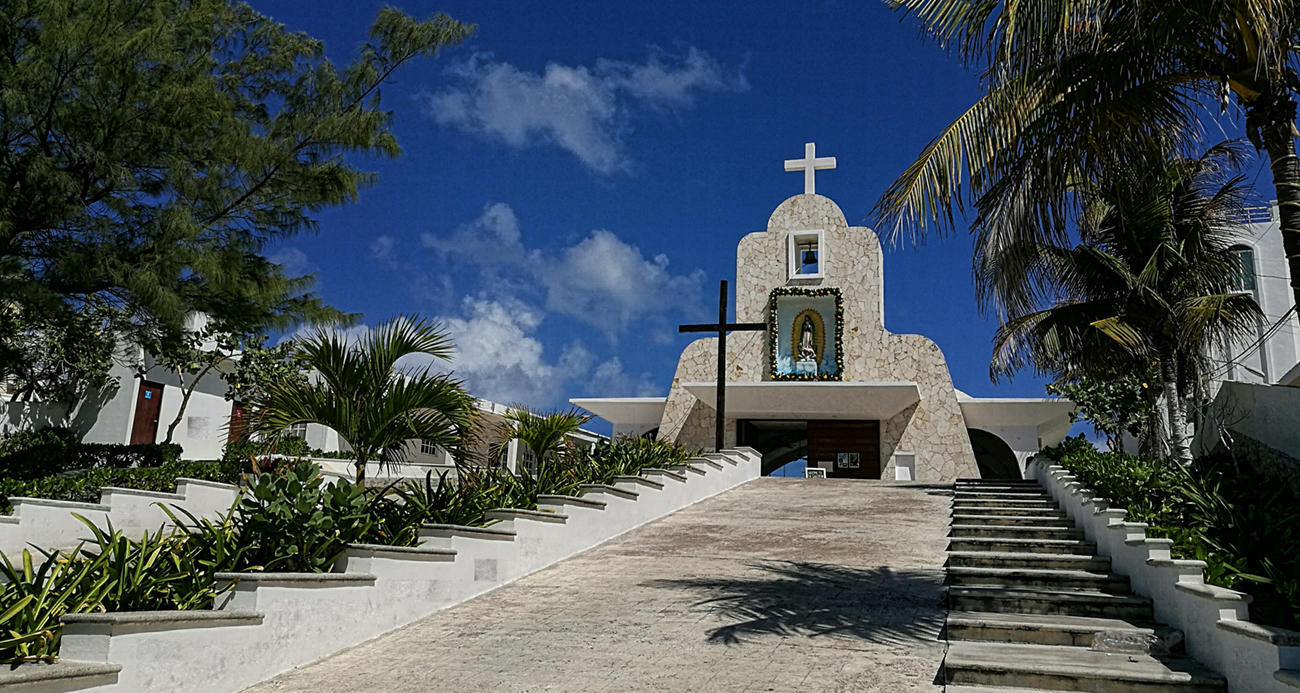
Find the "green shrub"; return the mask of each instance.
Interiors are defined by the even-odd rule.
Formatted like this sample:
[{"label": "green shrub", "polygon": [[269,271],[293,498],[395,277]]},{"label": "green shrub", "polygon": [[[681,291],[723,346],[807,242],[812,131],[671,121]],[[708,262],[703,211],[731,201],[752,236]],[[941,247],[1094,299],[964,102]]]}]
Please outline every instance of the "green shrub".
[{"label": "green shrub", "polygon": [[0,442],[0,477],[13,478],[31,478],[59,473],[71,468],[75,458],[73,451],[78,443],[76,435],[68,429],[51,427],[36,431],[19,431]]},{"label": "green shrub", "polygon": [[176,479],[184,477],[237,484],[243,473],[238,465],[221,462],[192,462],[174,461],[159,467],[120,469],[94,469],[69,476],[50,476],[34,479],[0,479],[0,512],[11,513],[10,497],[29,497],[86,502],[99,502],[101,487],[110,486],[162,492],[174,492]]},{"label": "green shrub", "polygon": [[1061,463],[1085,486],[1128,512],[1128,520],[1149,523],[1148,535],[1171,538],[1173,557],[1206,561],[1205,577],[1209,583],[1252,595],[1251,617],[1257,622],[1288,628],[1300,627],[1300,501],[1283,487],[1269,488],[1252,475],[1241,473],[1229,458],[1220,456],[1204,457],[1186,469],[1169,459],[1151,460],[1120,453],[1099,452],[1081,436],[1064,440],[1061,445],[1043,452]]},{"label": "green shrub", "polygon": [[283,455],[293,457],[307,457],[311,455],[312,451],[304,439],[293,436],[283,436],[278,441],[244,440],[228,441],[224,448],[222,460],[226,461],[248,463],[250,459],[259,458],[270,455]]},{"label": "green shrub", "polygon": [[92,537],[82,550],[86,560],[97,563],[97,571],[107,579],[99,596],[101,609],[112,612],[167,610],[190,610],[211,608],[216,595],[214,570],[200,564],[199,559],[206,549],[194,536],[179,528],[142,533],[139,539],[128,537],[109,523],[106,528],[101,528],[79,515],[74,515],[91,529]]},{"label": "green shrub", "polygon": [[379,522],[390,536],[401,536],[402,528],[414,527],[417,532],[420,522],[468,525],[481,524],[487,510],[498,508],[536,509],[538,495],[576,495],[583,484],[609,484],[619,475],[636,475],[649,467],[671,467],[684,463],[692,454],[681,446],[648,439],[632,438],[600,443],[592,448],[573,448],[561,457],[548,459],[538,465],[536,474],[511,474],[507,469],[461,466],[456,485],[449,484],[444,473],[434,484],[431,472],[423,482],[409,481],[394,487],[392,492],[399,500],[399,509],[391,511],[391,519]]},{"label": "green shrub", "polygon": [[466,483],[454,485],[449,482],[447,472],[441,472],[435,485],[431,470],[423,481],[409,480],[396,486],[394,490],[400,505],[408,514],[389,521],[389,533],[397,537],[406,525],[414,524],[417,534],[419,523],[437,524],[472,525],[481,523],[485,512],[493,507],[497,497],[485,487]]},{"label": "green shrub", "polygon": [[[318,466],[300,461],[280,474],[265,473],[247,477],[247,491],[232,511],[218,518],[199,518],[183,510],[163,507],[177,528],[129,538],[112,527],[98,528],[84,519],[93,534],[90,542],[71,551],[45,554],[37,561],[25,550],[19,566],[0,556],[0,663],[52,661],[58,650],[63,614],[101,610],[118,611],[210,608],[216,594],[214,574],[227,571],[328,572],[351,543],[417,544],[421,523],[479,524],[488,510],[499,507],[535,508],[538,493],[575,494],[582,483],[607,483],[619,474],[635,474],[647,467],[673,467],[690,457],[684,449],[663,443],[633,439],[601,444],[593,450],[572,450],[568,456],[542,464],[536,476],[512,474],[503,468],[462,468],[458,484],[450,484],[445,473],[435,483],[431,472],[422,482],[411,480],[372,490],[341,480],[331,486],[323,483]],[[244,464],[237,460],[224,462],[171,462],[155,468],[97,468],[74,476],[0,480],[0,492],[7,494],[94,501],[104,484],[170,492],[178,476],[236,481]]]},{"label": "green shrub", "polygon": [[356,451],[349,450],[345,451],[341,450],[331,451],[327,451],[317,448],[310,449],[310,457],[314,458],[329,459],[341,459],[352,460],[356,458]]},{"label": "green shrub", "polygon": [[173,443],[159,444],[119,445],[115,444],[82,444],[76,448],[76,469],[121,469],[145,467],[159,467],[180,461],[182,450],[181,446]]},{"label": "green shrub", "polygon": [[213,574],[221,567],[201,560],[212,553],[213,541],[178,529],[144,532],[139,539],[129,538],[111,526],[100,528],[79,515],[75,516],[89,527],[92,535],[89,541],[70,551],[42,553],[35,561],[31,552],[23,550],[20,565],[14,565],[8,557],[0,556],[0,663],[11,664],[39,661],[54,661],[61,639],[62,615],[98,611],[190,610],[210,608],[217,593]]},{"label": "green shrub", "polygon": [[580,468],[583,476],[589,480],[583,483],[610,484],[616,476],[635,476],[647,468],[666,468],[684,464],[693,454],[681,445],[653,439],[636,437],[619,439],[612,441],[601,441],[591,448],[582,448],[571,451],[568,456],[572,463]]},{"label": "green shrub", "polygon": [[0,442],[0,477],[8,479],[33,479],[80,470],[103,469],[121,469],[139,467],[157,467],[179,461],[182,451],[181,446],[174,444],[145,444],[135,445],[78,443],[75,434],[64,428],[47,428],[37,432],[19,432]]},{"label": "green shrub", "polygon": [[372,497],[362,488],[342,479],[331,485],[324,484],[318,466],[302,461],[290,473],[282,475],[262,474],[248,479],[248,487],[232,517],[235,530],[249,551],[242,559],[248,564],[231,568],[238,571],[256,565],[268,571],[303,572],[328,572],[349,543],[356,543],[369,534],[374,521],[370,513]]},{"label": "green shrub", "polygon": [[57,655],[62,627],[59,619],[66,613],[84,613],[98,608],[109,578],[103,569],[104,559],[83,557],[79,549],[64,553],[42,553],[37,562],[30,551],[23,549],[19,564],[15,566],[7,555],[0,554],[0,663],[52,662]]}]

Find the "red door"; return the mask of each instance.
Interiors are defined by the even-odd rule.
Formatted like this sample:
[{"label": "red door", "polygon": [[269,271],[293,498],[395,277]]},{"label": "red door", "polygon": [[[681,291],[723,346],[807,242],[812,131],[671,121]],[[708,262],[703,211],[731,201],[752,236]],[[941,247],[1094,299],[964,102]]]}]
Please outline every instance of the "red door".
[{"label": "red door", "polygon": [[158,430],[163,386],[158,384],[142,380],[139,387],[134,416],[130,441],[131,444],[147,444],[156,442]]},{"label": "red door", "polygon": [[232,402],[231,414],[228,429],[228,442],[241,442],[245,440],[247,436],[248,419],[246,410],[237,402]]}]

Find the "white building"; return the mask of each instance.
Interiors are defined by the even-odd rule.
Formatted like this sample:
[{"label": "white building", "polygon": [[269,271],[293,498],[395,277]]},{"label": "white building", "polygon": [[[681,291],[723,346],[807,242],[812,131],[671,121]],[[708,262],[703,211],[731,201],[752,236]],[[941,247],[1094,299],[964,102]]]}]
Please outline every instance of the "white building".
[{"label": "white building", "polygon": [[[67,427],[78,433],[84,443],[133,444],[163,442],[168,427],[176,418],[184,394],[174,373],[168,374],[153,357],[137,345],[123,344],[116,352],[108,374],[113,385],[88,393],[81,401],[71,404],[40,401],[22,402],[0,401],[0,437],[21,430],[38,430],[48,427]],[[197,383],[171,441],[182,446],[185,459],[216,459],[221,457],[233,404],[225,399],[226,385],[219,373],[211,373]]]},{"label": "white building", "polygon": [[1216,383],[1225,381],[1271,385],[1300,386],[1300,321],[1294,307],[1294,294],[1289,283],[1289,269],[1285,258],[1276,206],[1248,209],[1242,236],[1233,249],[1241,267],[1236,290],[1253,294],[1264,314],[1252,335],[1221,346],[1213,357],[1220,363],[1211,376]]},{"label": "white building", "polygon": [[[615,434],[653,434],[691,448],[714,449],[721,434],[723,445],[750,445],[762,453],[765,474],[801,457],[830,476],[943,482],[962,477],[1020,477],[1028,457],[1046,445],[1057,444],[1069,430],[1070,401],[1047,398],[974,398],[954,388],[944,356],[935,343],[923,336],[892,334],[884,328],[883,253],[877,236],[870,228],[850,226],[834,201],[815,193],[815,170],[835,167],[834,158],[817,156],[809,143],[803,159],[786,161],[786,170],[804,173],[804,193],[783,201],[771,215],[765,230],[741,238],[737,250],[734,333],[726,337],[724,383],[719,383],[719,337],[696,340],[684,349],[666,396],[654,398],[577,398],[571,402],[613,423]],[[715,424],[719,395],[726,395],[720,435]]]},{"label": "white building", "polygon": [[[139,444],[164,442],[168,426],[176,419],[184,397],[180,376],[162,367],[153,356],[137,345],[123,345],[115,356],[108,375],[118,385],[93,392],[71,407],[63,403],[0,401],[0,438],[21,430],[37,430],[54,426],[71,428],[87,443]],[[214,460],[222,457],[231,425],[245,415],[238,403],[226,400],[227,385],[222,376],[229,365],[216,369],[198,381],[173,432],[172,442],[181,445],[183,460]],[[498,459],[489,454],[505,421],[506,405],[479,399],[481,434],[470,446],[475,459],[485,464],[505,466],[513,471],[520,465],[529,466],[531,454],[513,440]],[[445,451],[424,441],[412,440],[407,443],[407,464],[398,470],[387,470],[389,475],[424,476],[426,470],[454,470],[453,458]],[[315,423],[294,426],[288,433],[305,440],[310,448],[328,452],[351,450],[334,430]],[[351,476],[351,460],[317,459],[327,472]],[[571,445],[593,445],[605,436],[582,429],[569,436]],[[184,385],[192,383],[192,375],[185,376]],[[373,477],[378,470],[373,468],[367,471]]]},{"label": "white building", "polygon": [[1212,402],[1196,413],[1195,449],[1197,453],[1231,452],[1238,460],[1252,465],[1254,472],[1294,486],[1300,493],[1300,391],[1300,319],[1295,308],[1276,206],[1249,209],[1242,237],[1234,250],[1242,266],[1236,289],[1253,294],[1264,314],[1253,334],[1221,347],[1212,356],[1215,361],[1209,385]]}]

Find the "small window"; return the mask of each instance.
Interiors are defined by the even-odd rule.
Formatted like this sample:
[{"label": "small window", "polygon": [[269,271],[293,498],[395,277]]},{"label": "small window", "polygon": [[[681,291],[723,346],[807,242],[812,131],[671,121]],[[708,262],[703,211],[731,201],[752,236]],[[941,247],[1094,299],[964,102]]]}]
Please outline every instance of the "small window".
[{"label": "small window", "polygon": [[525,446],[521,445],[519,447],[520,461],[522,468],[529,476],[533,477],[537,476],[539,464],[537,458],[531,450]]},{"label": "small window", "polygon": [[821,279],[824,275],[824,268],[825,262],[822,231],[818,230],[794,231],[787,236],[789,279]]},{"label": "small window", "polygon": [[436,444],[429,440],[422,439],[420,442],[420,452],[425,455],[438,455],[438,448]]},{"label": "small window", "polygon": [[1234,291],[1247,292],[1254,292],[1256,288],[1256,279],[1253,256],[1253,252],[1250,248],[1239,246],[1231,250],[1235,262],[1233,287]]},{"label": "small window", "polygon": [[287,436],[298,438],[305,441],[307,438],[308,423],[297,423],[289,426],[285,432]]}]

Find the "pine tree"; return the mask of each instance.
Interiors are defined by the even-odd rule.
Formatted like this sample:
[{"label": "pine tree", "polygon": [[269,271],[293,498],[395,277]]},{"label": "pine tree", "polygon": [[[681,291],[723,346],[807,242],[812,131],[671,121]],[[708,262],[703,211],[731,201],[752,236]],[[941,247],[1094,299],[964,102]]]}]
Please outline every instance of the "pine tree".
[{"label": "pine tree", "polygon": [[[0,6],[0,310],[15,318],[3,324],[27,324],[44,315],[110,308],[123,318],[103,327],[126,326],[124,336],[139,342],[174,339],[195,312],[238,327],[283,328],[302,321],[343,318],[313,294],[311,276],[292,276],[264,256],[268,244],[314,230],[313,212],[351,201],[375,177],[344,158],[350,154],[396,156],[400,150],[391,129],[391,114],[380,108],[380,86],[400,65],[462,41],[474,28],[440,14],[421,22],[388,7],[380,11],[357,58],[340,70],[324,58],[322,44],[230,0],[8,0]],[[0,335],[0,354],[14,353],[5,347],[28,336],[10,331]],[[13,360],[0,361],[0,377],[16,372]]]}]

